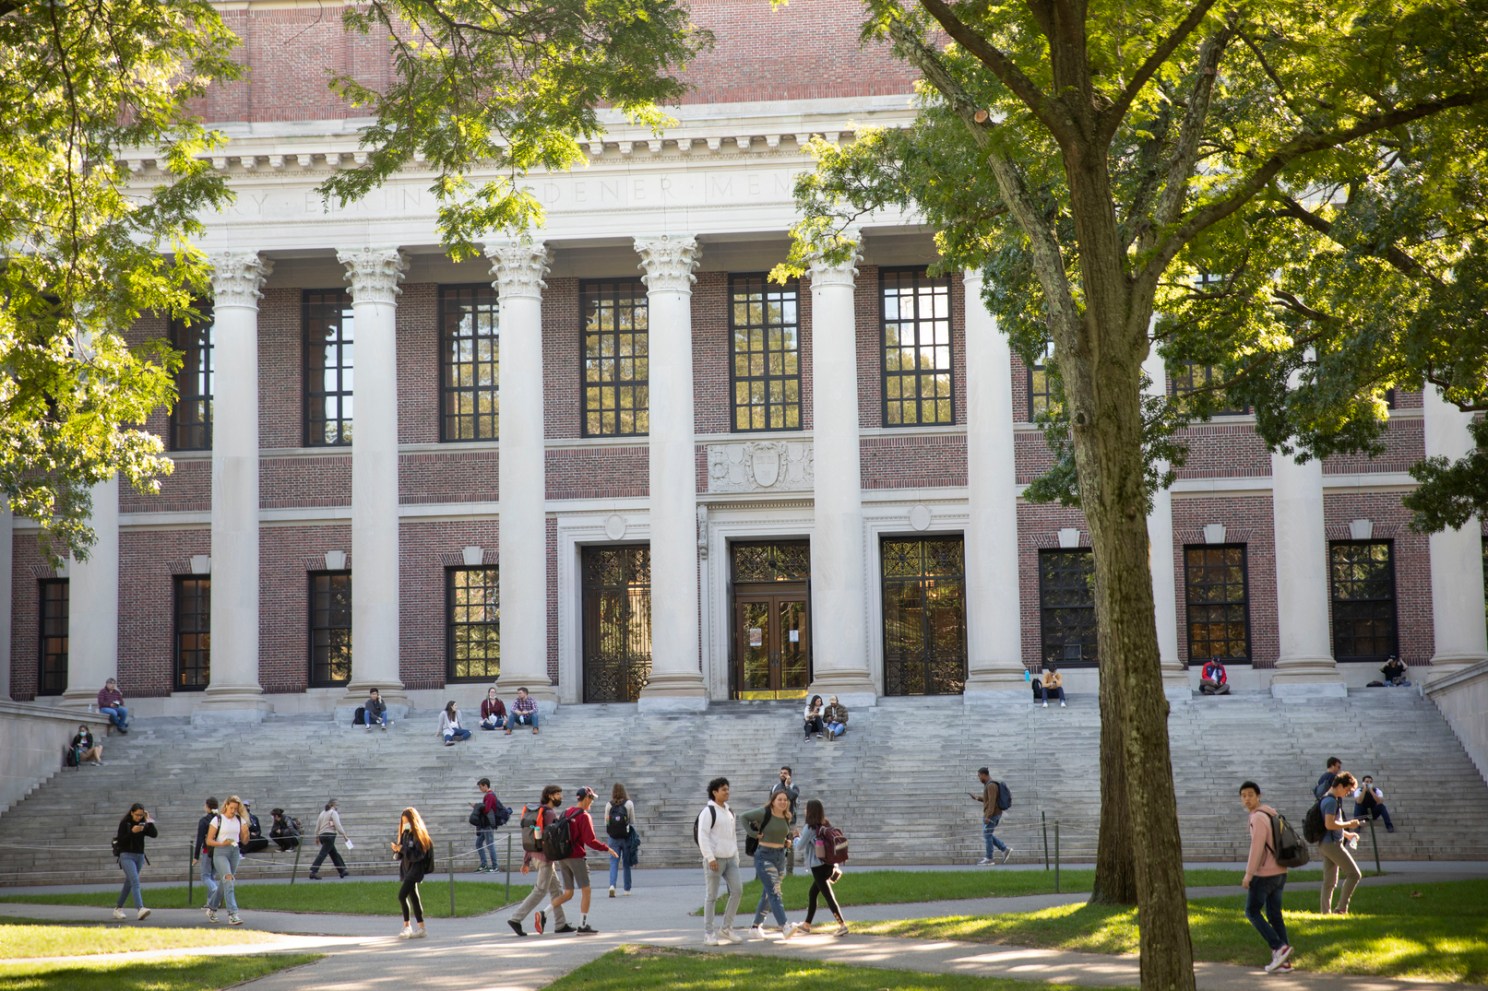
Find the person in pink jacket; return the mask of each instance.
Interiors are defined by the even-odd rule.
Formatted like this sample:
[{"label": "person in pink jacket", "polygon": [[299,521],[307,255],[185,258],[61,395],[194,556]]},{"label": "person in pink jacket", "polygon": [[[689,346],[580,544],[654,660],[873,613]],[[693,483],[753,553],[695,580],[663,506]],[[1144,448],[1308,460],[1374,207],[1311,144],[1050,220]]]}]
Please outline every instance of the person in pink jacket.
[{"label": "person in pink jacket", "polygon": [[1290,972],[1293,966],[1287,961],[1293,951],[1288,939],[1282,911],[1283,892],[1288,871],[1277,862],[1273,841],[1273,822],[1277,812],[1272,806],[1262,804],[1260,787],[1252,781],[1245,781],[1239,788],[1240,801],[1247,812],[1250,838],[1249,851],[1242,886],[1248,892],[1245,915],[1272,950],[1272,958],[1265,968],[1267,973]]}]

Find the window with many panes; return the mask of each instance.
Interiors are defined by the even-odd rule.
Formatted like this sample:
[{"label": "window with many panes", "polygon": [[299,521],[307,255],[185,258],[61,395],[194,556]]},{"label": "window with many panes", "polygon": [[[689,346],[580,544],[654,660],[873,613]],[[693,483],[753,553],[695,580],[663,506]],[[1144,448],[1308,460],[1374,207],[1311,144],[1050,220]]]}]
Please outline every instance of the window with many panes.
[{"label": "window with many panes", "polygon": [[582,281],[580,288],[581,316],[583,324],[583,436],[642,436],[649,432],[648,299],[641,279]]},{"label": "window with many panes", "polygon": [[61,695],[67,687],[69,646],[69,583],[66,578],[42,579],[39,584],[39,596],[40,602],[38,696]]},{"label": "window with many panes", "polygon": [[734,431],[801,430],[801,417],[798,314],[800,286],[794,281],[782,286],[769,283],[764,275],[739,275],[730,277],[730,326],[732,342],[733,425]]},{"label": "window with many panes", "polygon": [[1330,543],[1329,552],[1334,657],[1340,661],[1381,661],[1398,652],[1393,547],[1391,541],[1341,541]]},{"label": "window with many panes", "polygon": [[305,291],[303,297],[303,319],[305,354],[305,442],[307,446],[346,446],[352,442],[354,379],[354,317],[349,294],[341,290]]},{"label": "window with many panes", "polygon": [[1029,420],[1034,421],[1040,414],[1048,413],[1053,394],[1047,363],[1053,354],[1053,342],[1046,342],[1042,356],[1042,360],[1028,367]]},{"label": "window with many panes", "polygon": [[883,356],[883,421],[886,426],[953,423],[951,288],[949,278],[930,278],[923,269],[885,269],[880,272]]},{"label": "window with many panes", "polygon": [[1052,549],[1039,552],[1039,580],[1042,660],[1046,664],[1052,662],[1060,666],[1095,666],[1099,660],[1097,640],[1094,559],[1090,549]]},{"label": "window with many panes", "polygon": [[1214,387],[1223,380],[1220,370],[1214,366],[1191,363],[1184,363],[1168,368],[1170,394],[1178,399],[1199,392],[1212,392],[1213,414],[1218,415],[1235,415],[1247,412],[1247,407],[1227,405],[1224,391]]},{"label": "window with many panes", "polygon": [[171,450],[209,450],[212,444],[213,380],[213,313],[210,305],[200,306],[201,315],[192,322],[182,318],[171,319],[169,332],[172,346],[182,353],[182,364],[176,375],[178,399],[171,411],[169,433]]},{"label": "window with many panes", "polygon": [[445,286],[440,288],[439,315],[441,330],[441,441],[496,440],[499,432],[499,328],[496,292],[488,283],[469,286]]},{"label": "window with many panes", "polygon": [[175,642],[174,647],[175,691],[203,690],[208,686],[210,679],[210,578],[196,576],[178,576],[175,580]]},{"label": "window with many panes", "polygon": [[500,675],[500,612],[497,567],[451,567],[446,572],[447,681],[490,681]]},{"label": "window with many panes", "polygon": [[1214,658],[1247,662],[1250,658],[1248,606],[1247,548],[1242,544],[1228,545],[1197,545],[1184,547],[1186,605],[1189,661],[1195,664]]},{"label": "window with many panes", "polygon": [[351,572],[346,570],[311,573],[309,610],[310,658],[309,684],[313,687],[326,687],[346,684],[350,680],[352,652]]}]

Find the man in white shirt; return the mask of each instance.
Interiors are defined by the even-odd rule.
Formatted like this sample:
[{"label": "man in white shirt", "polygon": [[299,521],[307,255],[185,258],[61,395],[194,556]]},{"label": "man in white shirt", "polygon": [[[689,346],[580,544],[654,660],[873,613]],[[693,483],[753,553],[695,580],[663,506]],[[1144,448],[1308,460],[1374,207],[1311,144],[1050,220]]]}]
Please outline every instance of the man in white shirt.
[{"label": "man in white shirt", "polygon": [[1375,786],[1371,775],[1364,775],[1360,785],[1351,793],[1354,804],[1353,814],[1356,819],[1367,815],[1370,819],[1383,818],[1387,832],[1391,833],[1395,831],[1389,812],[1383,801],[1383,791]]},{"label": "man in white shirt", "polygon": [[[742,895],[735,816],[727,805],[731,785],[725,777],[712,779],[707,786],[710,800],[698,816],[695,831],[704,866],[705,888],[704,918],[705,922],[705,945],[731,944],[743,941],[731,930]],[[726,885],[729,892],[721,928],[715,930],[715,908],[720,878]]]}]

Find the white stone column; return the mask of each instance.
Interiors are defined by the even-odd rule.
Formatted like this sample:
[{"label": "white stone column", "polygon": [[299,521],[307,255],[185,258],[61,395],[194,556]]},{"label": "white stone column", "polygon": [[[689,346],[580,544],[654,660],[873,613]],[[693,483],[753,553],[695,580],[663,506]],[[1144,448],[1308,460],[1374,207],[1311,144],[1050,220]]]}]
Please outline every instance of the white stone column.
[{"label": "white stone column", "polygon": [[497,685],[508,699],[524,686],[543,708],[550,710],[558,701],[548,674],[544,418],[541,292],[552,256],[544,245],[522,240],[486,244],[485,252],[492,264],[493,285],[499,296],[499,572],[498,576],[501,611],[501,667]]},{"label": "white stone column", "polygon": [[858,409],[855,288],[856,258],[832,265],[818,258],[810,264],[812,301],[814,509],[814,527],[811,543],[811,608],[813,680],[808,691],[826,696],[836,694],[847,707],[876,705],[877,689],[869,667],[867,650],[865,568]]},{"label": "white stone column", "polygon": [[[1429,540],[1434,636],[1434,648],[1428,680],[1433,681],[1488,658],[1488,633],[1485,629],[1481,523],[1475,515],[1462,528],[1432,533]],[[1425,454],[1456,460],[1471,452],[1475,444],[1468,429],[1473,417],[1445,401],[1437,388],[1428,383],[1423,393]]]},{"label": "white stone column", "polygon": [[1329,621],[1330,609],[1321,461],[1316,459],[1300,464],[1289,455],[1271,453],[1279,655],[1270,690],[1277,697],[1341,697],[1348,694],[1332,654]]},{"label": "white stone column", "polygon": [[[1167,487],[1154,492],[1152,508],[1147,519],[1150,553],[1150,562],[1159,657],[1165,695],[1170,698],[1191,698],[1192,692],[1187,671],[1179,657],[1176,601],[1178,594],[1173,548],[1172,493]],[[1150,381],[1149,395],[1163,396],[1167,391],[1166,366],[1154,345],[1142,366]],[[1159,472],[1166,472],[1168,465],[1161,462],[1157,467]]]},{"label": "white stone column", "polygon": [[[119,483],[117,476],[90,488],[92,510],[90,522],[97,538],[84,559],[70,558],[67,568],[69,583],[68,681],[62,697],[64,706],[85,709],[110,677],[118,678],[119,502]],[[133,687],[120,677],[120,687],[128,707]]]},{"label": "white stone column", "polygon": [[399,569],[399,477],[397,419],[396,301],[408,259],[394,247],[373,247],[337,252],[351,285],[354,316],[355,368],[352,456],[352,671],[341,709],[357,704],[376,686],[395,715],[408,706],[400,678]]},{"label": "white stone column", "polygon": [[696,238],[665,235],[635,240],[648,291],[649,349],[649,481],[652,641],[651,680],[642,690],[638,704],[643,711],[704,710],[709,702],[700,666],[698,543],[696,537],[696,463],[694,422],[691,309],[691,288],[700,253]]},{"label": "white stone column", "polygon": [[1025,666],[1022,659],[1016,474],[1009,342],[982,300],[983,279],[980,271],[965,272],[966,319],[968,521],[965,534],[966,615],[969,659],[964,699],[1007,698],[1026,701]]},{"label": "white stone column", "polygon": [[11,700],[12,652],[11,628],[13,619],[13,515],[7,499],[0,495],[0,701]]},{"label": "white stone column", "polygon": [[212,460],[211,543],[211,636],[210,682],[192,716],[193,723],[214,724],[225,720],[259,722],[268,708],[259,681],[259,464],[258,299],[274,264],[251,251],[232,251],[214,255]]}]

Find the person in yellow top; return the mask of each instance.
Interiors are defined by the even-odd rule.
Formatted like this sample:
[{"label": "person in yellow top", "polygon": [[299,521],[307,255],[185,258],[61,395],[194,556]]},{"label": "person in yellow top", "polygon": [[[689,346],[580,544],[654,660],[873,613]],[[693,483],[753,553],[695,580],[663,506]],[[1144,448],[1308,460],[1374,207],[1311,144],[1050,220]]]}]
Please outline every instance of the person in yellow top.
[{"label": "person in yellow top", "polygon": [[1052,691],[1058,699],[1061,707],[1066,707],[1066,698],[1062,683],[1062,676],[1053,663],[1046,663],[1044,672],[1041,676],[1042,694],[1042,704],[1044,708],[1048,707],[1049,697]]}]

